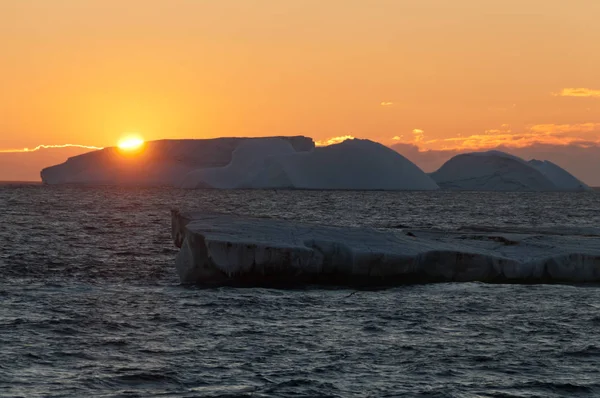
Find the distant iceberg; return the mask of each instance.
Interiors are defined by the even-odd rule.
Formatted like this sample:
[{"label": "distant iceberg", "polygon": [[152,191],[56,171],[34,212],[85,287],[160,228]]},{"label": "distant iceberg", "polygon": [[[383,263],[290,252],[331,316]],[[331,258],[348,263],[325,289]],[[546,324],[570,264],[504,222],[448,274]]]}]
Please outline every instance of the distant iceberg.
[{"label": "distant iceberg", "polygon": [[[42,181],[47,184],[88,184],[166,186],[180,186],[187,174],[195,170],[209,168],[219,168],[227,166],[232,160],[233,153],[240,144],[244,143],[264,140],[264,138],[218,138],[216,139],[198,139],[160,140],[147,142],[140,151],[134,154],[125,153],[114,147],[104,149],[69,158],[65,163],[43,169],[41,173]],[[310,151],[314,149],[314,141],[310,138],[299,136],[291,137],[271,137],[287,142],[294,151]]]},{"label": "distant iceberg", "polygon": [[143,150],[134,156],[120,153],[118,149],[109,148],[71,158],[65,163],[42,170],[42,180],[49,184],[80,183],[122,185],[164,185],[186,188],[220,188],[224,189],[245,188],[257,189],[270,188],[370,190],[434,190],[439,188],[431,178],[414,164],[393,150],[374,141],[354,139],[330,146],[315,148],[313,140],[306,137],[267,137],[263,138],[224,138],[209,140],[169,140],[148,142]]},{"label": "distant iceberg", "polygon": [[277,156],[290,156],[298,152],[293,147],[288,140],[277,138],[265,138],[258,140],[249,140],[241,142],[233,151],[231,157],[231,161],[226,165],[221,167],[199,168],[187,173],[179,186],[183,188],[200,188],[204,187],[230,189],[237,188],[253,188],[252,183],[261,172],[265,168],[270,157]]},{"label": "distant iceberg", "polygon": [[293,150],[288,143],[278,139],[265,139],[263,140],[243,143],[234,151],[231,163],[225,167],[195,170],[187,175],[181,185],[190,188],[209,186],[219,188],[281,188],[314,189],[368,190],[433,190],[438,188],[435,182],[413,163],[389,148],[371,141],[354,139],[330,146],[316,148],[311,151],[298,152]]},{"label": "distant iceberg", "polygon": [[442,189],[453,190],[488,191],[574,191],[589,190],[589,187],[558,166],[550,162],[532,161],[528,162],[518,157],[499,151],[476,152],[457,155],[449,160],[438,170],[430,175]]},{"label": "distant iceberg", "polygon": [[559,190],[570,191],[590,191],[593,189],[575,177],[566,170],[547,160],[543,161],[533,159],[529,161],[529,163],[548,178]]},{"label": "distant iceberg", "polygon": [[590,191],[588,186],[554,163],[547,161],[532,160],[528,162],[518,157],[499,151],[476,152],[457,155],[448,161],[437,171],[428,175],[401,154],[381,144],[369,140],[351,139],[330,146],[316,147],[312,138],[301,136],[288,137],[230,138],[179,140],[163,140],[147,142],[139,152],[128,153],[112,147],[69,158],[65,163],[43,169],[40,174],[45,184],[91,184],[180,187],[188,188],[249,189],[328,189],[351,190],[434,190],[438,189],[484,191]]},{"label": "distant iceberg", "polygon": [[279,156],[269,159],[268,165],[256,177],[251,185],[265,188],[276,187],[281,184],[296,188],[307,189],[345,189],[368,190],[435,190],[439,188],[431,178],[413,163],[393,150],[381,144],[369,140],[351,139],[338,144],[317,148],[313,151],[293,154],[292,156]]}]

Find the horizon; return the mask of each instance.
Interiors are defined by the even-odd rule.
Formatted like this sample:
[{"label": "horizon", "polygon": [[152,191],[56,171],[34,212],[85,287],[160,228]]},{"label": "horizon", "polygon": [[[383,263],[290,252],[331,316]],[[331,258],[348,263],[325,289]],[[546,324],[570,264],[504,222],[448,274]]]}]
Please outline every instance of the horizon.
[{"label": "horizon", "polygon": [[[103,148],[74,145],[40,145],[35,148],[16,151],[0,151],[0,182],[41,182],[40,174],[43,169],[66,162],[69,158],[93,152],[111,148],[129,151],[133,149],[137,152],[145,150],[142,148],[138,149],[143,143],[170,140],[210,140],[224,138],[265,138],[263,137],[218,137],[214,138],[165,138],[149,141],[141,141],[134,137],[134,148],[126,140],[114,145]],[[395,151],[416,165],[426,173],[432,173],[438,170],[445,162],[458,155],[475,152],[498,151],[516,156],[526,161],[533,160],[548,160],[556,164],[580,179],[590,187],[600,187],[600,176],[593,170],[582,179],[581,170],[572,171],[571,164],[565,165],[564,158],[556,160],[556,156],[560,155],[560,147],[557,154],[555,146],[539,145],[526,148],[513,148],[501,146],[493,148],[485,148],[480,151],[461,150],[421,150],[416,145],[398,143],[391,145],[381,144]],[[316,147],[321,147],[338,144],[348,139],[368,139],[359,137],[346,136],[327,141],[317,141],[313,137],[303,136],[309,138],[314,142]],[[600,151],[595,158],[596,163],[600,165]],[[292,136],[278,135],[272,137],[294,137]],[[61,150],[68,150],[69,154],[62,154]],[[538,148],[538,153],[529,151]],[[10,170],[19,170],[18,174]],[[590,148],[581,148],[585,150]]]}]

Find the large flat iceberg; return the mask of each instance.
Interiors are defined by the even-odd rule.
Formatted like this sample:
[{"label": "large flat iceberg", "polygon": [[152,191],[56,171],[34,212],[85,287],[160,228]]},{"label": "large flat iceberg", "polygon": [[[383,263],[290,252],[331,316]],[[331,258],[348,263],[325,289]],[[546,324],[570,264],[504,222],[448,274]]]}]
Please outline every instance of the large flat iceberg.
[{"label": "large flat iceberg", "polygon": [[176,261],[176,268],[182,283],[214,285],[329,284],[340,285],[393,285],[418,282],[465,281],[500,282],[600,282],[600,236],[578,235],[560,235],[545,231],[541,235],[534,232],[485,232],[466,229],[454,232],[430,230],[381,230],[304,224],[281,220],[248,218],[229,215],[200,212],[183,213],[172,211],[172,235],[175,245],[180,248]]},{"label": "large flat iceberg", "polygon": [[349,140],[342,143],[325,147],[315,148],[313,140],[306,137],[265,137],[261,138],[226,138],[207,140],[170,140],[149,142],[138,153],[130,154],[111,148],[71,158],[63,164],[44,169],[41,174],[44,182],[50,184],[80,183],[122,185],[163,185],[186,188],[221,188],[225,189],[250,188],[342,189],[351,190],[435,190],[439,187],[427,174],[401,155],[387,147],[368,140]]},{"label": "large flat iceberg", "polygon": [[235,151],[240,145],[268,140],[277,140],[283,142],[294,151],[310,151],[314,149],[314,143],[311,138],[300,136],[291,137],[245,138],[189,139],[148,141],[140,150],[133,153],[125,152],[113,147],[106,148],[70,158],[64,163],[43,169],[41,173],[42,181],[47,184],[96,184],[121,185],[180,186],[188,173],[200,169],[225,167],[231,163]]}]

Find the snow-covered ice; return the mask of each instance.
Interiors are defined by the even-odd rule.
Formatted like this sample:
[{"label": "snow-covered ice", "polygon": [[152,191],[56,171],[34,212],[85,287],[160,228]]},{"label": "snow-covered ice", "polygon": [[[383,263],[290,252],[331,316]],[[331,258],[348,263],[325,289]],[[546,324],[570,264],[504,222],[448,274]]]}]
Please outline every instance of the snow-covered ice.
[{"label": "snow-covered ice", "polygon": [[367,190],[435,190],[439,188],[431,178],[413,163],[398,153],[383,145],[369,140],[351,139],[338,144],[317,148],[313,151],[295,153],[290,156],[278,156],[270,158],[266,167],[256,177],[250,186],[258,188],[272,188],[284,186],[303,189],[344,189]]},{"label": "snow-covered ice", "polygon": [[356,139],[325,147],[315,148],[312,139],[304,137],[266,137],[253,139],[171,140],[149,142],[143,150],[133,156],[111,148],[71,158],[65,163],[42,170],[42,180],[50,184],[73,183],[125,184],[130,185],[167,185],[186,188],[287,188],[312,189],[385,190],[434,190],[439,188],[431,178],[410,161],[386,146],[367,140]]},{"label": "snow-covered ice", "polygon": [[[64,163],[41,170],[42,181],[48,184],[84,184],[180,186],[189,172],[200,169],[225,167],[231,163],[234,150],[244,143],[262,141],[266,138],[218,138],[214,139],[189,139],[148,141],[140,151],[131,154],[121,151],[117,148],[111,147],[70,158]],[[280,139],[295,151],[310,151],[314,149],[314,141],[310,138],[299,136],[291,137],[271,137],[267,140]]]},{"label": "snow-covered ice", "polygon": [[430,230],[380,230],[304,224],[281,220],[244,218],[231,215],[197,212],[183,213],[172,211],[172,234],[174,242],[180,249],[176,259],[176,268],[182,283],[255,285],[289,283],[293,284],[390,285],[415,282],[462,281],[506,282],[600,282],[600,237],[579,234],[567,235],[552,234],[550,230],[543,233],[487,232],[465,229],[453,232]]},{"label": "snow-covered ice", "polygon": [[224,167],[198,170],[188,173],[182,185],[188,188],[202,187],[231,188],[277,188],[322,189],[391,190],[428,190],[439,189],[434,181],[414,164],[396,152],[380,144],[367,140],[347,140],[341,143],[304,152],[295,152],[288,143],[278,139],[265,139],[241,144],[233,153],[233,158],[230,164]]},{"label": "snow-covered ice", "polygon": [[442,189],[457,190],[490,191],[550,191],[573,190],[585,190],[590,189],[566,171],[553,163],[536,161],[527,162],[521,158],[499,151],[476,152],[457,155],[449,160],[439,169],[435,172],[430,174]]},{"label": "snow-covered ice", "polygon": [[187,173],[180,186],[184,188],[212,187],[213,188],[252,188],[252,183],[256,177],[265,167],[269,158],[275,156],[289,156],[297,152],[288,141],[278,138],[265,138],[260,140],[250,140],[243,142],[233,151],[231,162],[225,166],[221,167],[207,168],[197,169]]},{"label": "snow-covered ice", "polygon": [[534,159],[529,161],[529,163],[548,178],[559,190],[570,191],[589,191],[593,189],[559,166],[547,160],[543,161]]}]

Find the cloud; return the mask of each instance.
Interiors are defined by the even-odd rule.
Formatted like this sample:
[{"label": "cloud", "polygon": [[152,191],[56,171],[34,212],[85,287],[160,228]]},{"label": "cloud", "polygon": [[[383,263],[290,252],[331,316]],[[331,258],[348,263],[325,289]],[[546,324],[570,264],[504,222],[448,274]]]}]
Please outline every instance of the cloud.
[{"label": "cloud", "polygon": [[401,143],[415,145],[419,147],[430,145],[440,141],[437,139],[425,140],[425,131],[418,128],[412,129],[412,138],[408,140],[404,140],[404,135],[399,135],[392,137],[392,140]]},{"label": "cloud", "polygon": [[600,90],[591,89],[587,88],[564,88],[558,93],[553,93],[554,96],[569,97],[585,97],[600,98]]},{"label": "cloud", "polygon": [[600,131],[600,123],[580,123],[578,124],[540,124],[531,126],[530,130],[537,133],[555,134],[570,133],[587,133],[591,132]]},{"label": "cloud", "polygon": [[77,144],[62,144],[60,145],[39,145],[34,148],[10,149],[0,149],[0,153],[22,153],[35,152],[44,149],[69,148],[78,148],[96,150],[100,150],[104,148],[102,147],[89,146]]},{"label": "cloud", "polygon": [[424,131],[419,129],[413,130],[413,136],[411,140],[403,140],[401,136],[396,136],[391,139],[397,142],[416,145],[422,151],[433,150],[462,151],[466,150],[471,151],[483,150],[503,146],[513,148],[522,148],[537,144],[552,145],[577,145],[582,147],[600,144],[600,123],[581,123],[577,124],[539,124],[530,126],[520,131],[513,131],[510,125],[504,124],[499,128],[486,130],[482,133],[465,136],[460,136],[439,139],[425,140]]},{"label": "cloud", "polygon": [[412,132],[414,136],[414,141],[417,143],[419,143],[423,141],[424,137],[424,130],[420,129],[413,129]]},{"label": "cloud", "polygon": [[415,129],[410,141],[402,141],[403,136],[397,136],[392,139],[394,143],[389,146],[403,155],[427,172],[435,171],[445,162],[454,156],[461,153],[495,149],[510,153],[528,160],[534,158],[548,160],[556,163],[587,183],[593,186],[600,186],[600,123],[588,122],[590,123],[561,124],[536,124],[517,130],[505,123],[498,128],[485,130],[483,133],[432,140],[425,140],[423,130]]},{"label": "cloud", "polygon": [[38,149],[32,148],[27,151],[23,150],[13,151],[5,150],[0,152],[0,181],[14,180],[21,181],[41,181],[40,172],[43,168],[65,162],[68,158],[89,152],[90,148],[83,146],[54,146],[48,149],[41,147]]},{"label": "cloud", "polygon": [[343,136],[333,137],[326,140],[320,140],[315,142],[316,147],[317,146],[326,146],[340,143],[346,140],[356,138],[350,135],[345,135]]},{"label": "cloud", "polygon": [[386,101],[380,103],[381,106],[391,106],[395,104],[392,102],[384,102]]},{"label": "cloud", "polygon": [[542,135],[530,132],[518,134],[511,133],[487,135],[470,135],[472,136],[447,139],[441,140],[448,143],[457,143],[444,149],[452,149],[461,150],[465,149],[474,150],[486,149],[502,145],[503,146],[515,148],[522,148],[536,144],[559,145],[577,145],[584,146],[591,142],[593,143],[600,142],[599,140],[588,140],[578,137],[566,136],[548,133]]}]

